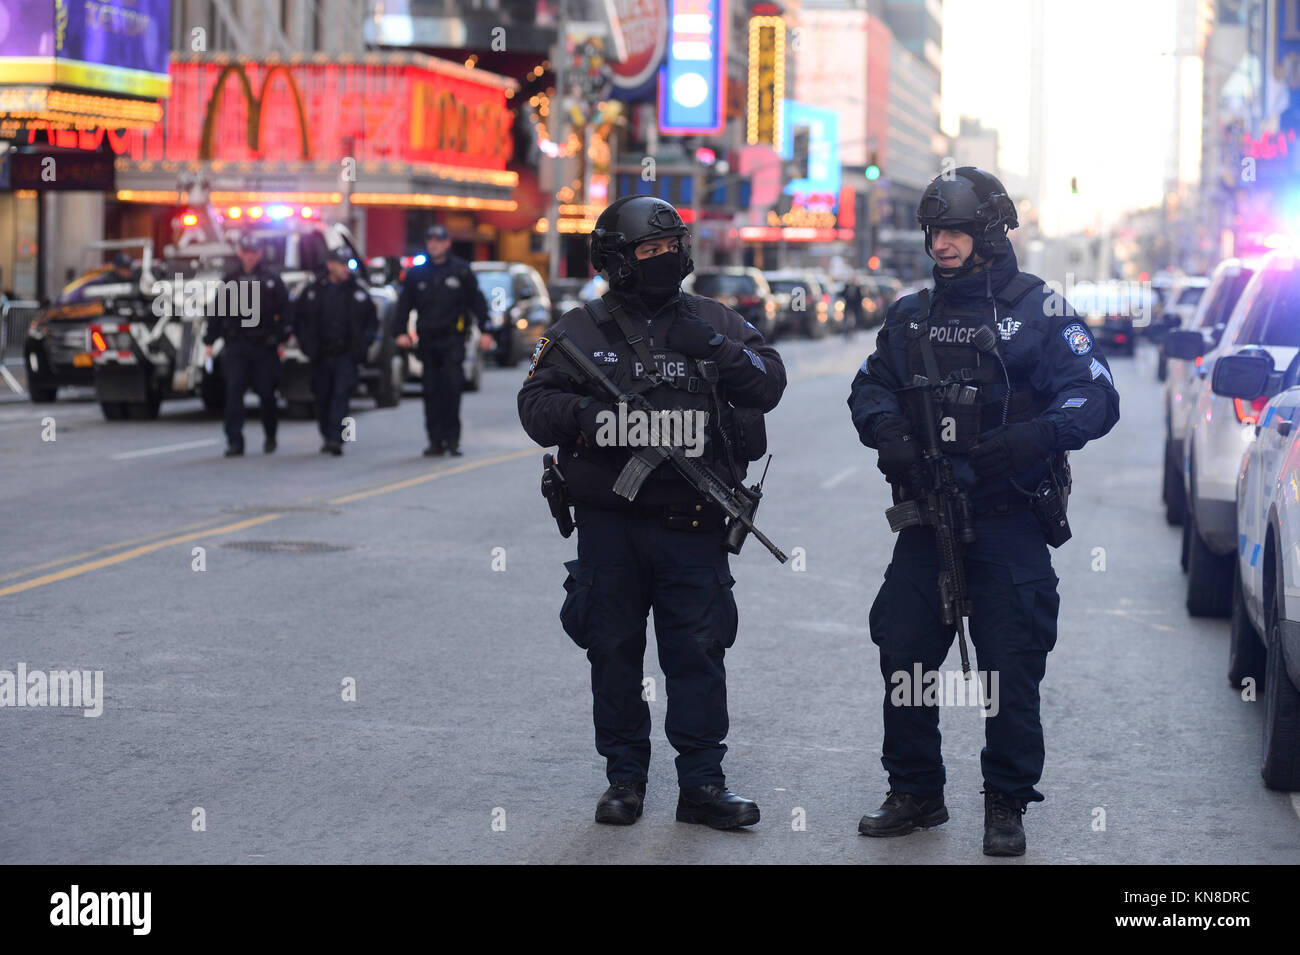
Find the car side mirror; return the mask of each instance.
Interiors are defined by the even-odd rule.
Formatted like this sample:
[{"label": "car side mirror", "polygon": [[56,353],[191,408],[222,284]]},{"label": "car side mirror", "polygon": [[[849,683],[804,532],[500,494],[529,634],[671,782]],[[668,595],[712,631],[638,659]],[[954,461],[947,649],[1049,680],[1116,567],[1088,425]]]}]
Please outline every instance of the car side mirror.
[{"label": "car side mirror", "polygon": [[1205,353],[1205,342],[1201,334],[1195,331],[1174,331],[1169,334],[1165,344],[1165,353],[1168,358],[1184,360],[1194,360]]},{"label": "car side mirror", "polygon": [[1226,356],[1215,362],[1211,385],[1214,393],[1223,397],[1239,398],[1245,400],[1252,400],[1269,392],[1270,387],[1275,387],[1273,360],[1267,353]]}]

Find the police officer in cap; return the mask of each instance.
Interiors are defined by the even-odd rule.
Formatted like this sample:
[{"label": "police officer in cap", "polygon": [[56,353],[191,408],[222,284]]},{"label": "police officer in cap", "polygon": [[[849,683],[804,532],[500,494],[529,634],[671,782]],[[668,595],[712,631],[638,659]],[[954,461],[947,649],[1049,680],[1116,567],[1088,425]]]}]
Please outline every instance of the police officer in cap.
[{"label": "police officer in cap", "polygon": [[368,292],[357,280],[353,272],[357,264],[349,249],[340,246],[329,254],[326,274],[303,290],[297,300],[295,312],[295,331],[302,349],[312,363],[312,386],[317,408],[319,429],[323,439],[321,452],[339,456],[343,454],[342,419],[347,414],[349,397],[357,379],[357,369],[365,360],[378,328],[377,310]]},{"label": "police officer in cap", "polygon": [[224,303],[252,303],[252,315],[229,314],[209,318],[204,337],[206,358],[211,359],[216,340],[223,339],[222,370],[226,385],[224,427],[227,438],[226,457],[244,454],[243,428],[245,416],[244,395],[250,385],[259,398],[261,419],[264,433],[263,453],[275,452],[278,414],[275,390],[281,370],[279,348],[289,335],[289,295],[279,275],[262,263],[262,245],[255,236],[246,233],[238,240],[236,253],[238,261],[223,275],[224,288],[220,296]]},{"label": "police officer in cap", "polygon": [[[728,791],[721,766],[728,727],[724,654],[737,635],[737,614],[724,539],[724,515],[664,462],[655,469],[630,503],[612,489],[633,450],[630,427],[621,444],[611,425],[622,412],[594,387],[576,385],[558,368],[539,361],[540,346],[518,397],[519,416],[527,433],[542,446],[558,445],[560,470],[567,480],[578,532],[578,557],[569,563],[561,625],[590,660],[597,750],[605,759],[609,788],[597,802],[596,821],[627,826],[641,816],[650,758],[650,713],[642,686],[647,616],[653,608],[659,659],[667,679],[666,736],[675,749],[679,793],[676,820],[728,829],[757,823],[757,805]],[[777,405],[787,381],[780,355],[739,314],[715,301],[681,293],[680,283],[693,269],[689,232],[674,207],[650,195],[618,199],[599,216],[591,236],[591,262],[611,284],[606,297],[564,314],[549,334],[563,333],[623,389],[641,392],[657,410],[679,410],[706,424],[696,460],[733,488],[744,478],[745,461],[757,455],[736,449],[735,408],[751,408],[758,419]]]},{"label": "police officer in cap", "polygon": [[412,341],[407,331],[410,310],[417,310],[416,347],[422,366],[422,384],[428,445],[423,453],[427,456],[451,455],[460,457],[460,403],[463,386],[463,367],[469,320],[474,319],[485,332],[489,326],[487,304],[468,261],[450,254],[451,238],[445,226],[433,225],[426,232],[427,257],[425,262],[409,269],[403,282],[394,318],[394,340],[399,347],[412,348]]},{"label": "police officer in cap", "polygon": [[[930,463],[923,451],[928,406],[941,454],[969,504],[974,541],[965,544],[964,566],[970,597],[970,627],[986,702],[986,744],[981,754],[985,801],[984,853],[990,855],[1022,855],[1026,849],[1022,816],[1028,803],[1044,799],[1036,787],[1045,761],[1038,692],[1048,654],[1056,642],[1059,596],[1047,545],[1059,546],[1068,535],[1043,503],[1060,500],[1069,483],[1064,454],[1108,433],[1119,418],[1118,397],[1109,368],[1084,321],[1037,277],[1021,272],[1006,233],[1018,225],[1015,207],[998,179],[975,167],[961,167],[930,182],[916,214],[934,263],[934,288],[903,297],[890,307],[873,351],[853,380],[848,404],[862,443],[879,451],[879,467],[893,487],[895,503],[924,497],[918,486]],[[885,682],[883,764],[889,779],[889,794],[880,808],[864,816],[858,829],[866,836],[896,836],[947,821],[938,708],[899,688],[922,674],[938,673],[953,643],[954,627],[941,624],[935,529],[923,524],[903,527],[869,616],[871,639],[878,647]]]}]

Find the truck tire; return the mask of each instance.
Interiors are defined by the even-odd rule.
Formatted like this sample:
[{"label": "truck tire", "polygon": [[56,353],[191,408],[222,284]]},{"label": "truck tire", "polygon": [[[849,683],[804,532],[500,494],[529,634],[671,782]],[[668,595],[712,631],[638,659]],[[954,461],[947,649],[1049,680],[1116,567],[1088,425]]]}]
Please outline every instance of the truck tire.
[{"label": "truck tire", "polygon": [[1163,498],[1165,505],[1165,518],[1168,525],[1177,527],[1186,520],[1186,502],[1181,470],[1173,459],[1172,440],[1168,438],[1165,446],[1163,488]]},{"label": "truck tire", "polygon": [[126,403],[127,417],[133,420],[155,420],[159,415],[162,397],[161,392],[154,388],[150,388],[144,401]]},{"label": "truck tire", "polygon": [[[1279,605],[1274,611],[1269,634],[1264,685],[1263,754],[1261,772],[1265,785],[1271,789],[1289,791],[1300,790],[1300,693],[1292,683],[1287,673],[1281,650],[1281,623],[1284,609]],[[1279,594],[1277,598],[1280,604],[1282,598]]]},{"label": "truck tire", "polygon": [[1186,606],[1189,614],[1195,617],[1226,617],[1230,615],[1232,594],[1235,554],[1220,556],[1206,546],[1197,529],[1194,506],[1189,506],[1186,520],[1188,547],[1188,572]]},{"label": "truck tire", "polygon": [[1239,568],[1234,575],[1231,617],[1228,670],[1228,683],[1236,690],[1240,692],[1244,679],[1253,678],[1257,687],[1262,686],[1265,674],[1266,652],[1258,632],[1252,624],[1246,611]]},{"label": "truck tire", "polygon": [[124,420],[127,415],[127,406],[125,402],[101,402],[101,408],[105,419],[111,421]]}]

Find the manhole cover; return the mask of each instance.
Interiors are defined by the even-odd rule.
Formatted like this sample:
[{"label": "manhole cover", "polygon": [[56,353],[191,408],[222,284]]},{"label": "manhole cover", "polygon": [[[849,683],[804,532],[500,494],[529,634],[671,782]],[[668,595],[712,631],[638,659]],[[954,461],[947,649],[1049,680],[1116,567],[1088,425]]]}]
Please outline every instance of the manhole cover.
[{"label": "manhole cover", "polygon": [[221,546],[228,548],[239,549],[261,552],[294,553],[321,553],[351,550],[351,546],[330,544],[320,542],[300,541],[251,540],[224,542]]},{"label": "manhole cover", "polygon": [[295,513],[309,513],[338,514],[342,512],[331,508],[308,506],[248,506],[246,507],[233,507],[222,509],[226,512],[244,514]]}]

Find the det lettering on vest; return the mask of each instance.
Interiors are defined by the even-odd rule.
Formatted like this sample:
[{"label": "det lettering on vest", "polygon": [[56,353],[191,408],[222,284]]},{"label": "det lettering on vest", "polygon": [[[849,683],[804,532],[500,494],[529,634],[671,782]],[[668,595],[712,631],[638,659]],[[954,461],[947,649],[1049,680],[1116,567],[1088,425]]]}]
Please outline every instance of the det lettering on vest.
[{"label": "det lettering on vest", "polygon": [[633,409],[620,402],[617,407],[617,413],[608,410],[599,412],[596,417],[597,428],[596,445],[603,447],[639,447],[672,446],[683,447],[686,457],[699,457],[703,453],[708,413],[702,410],[676,409],[649,412]]}]

